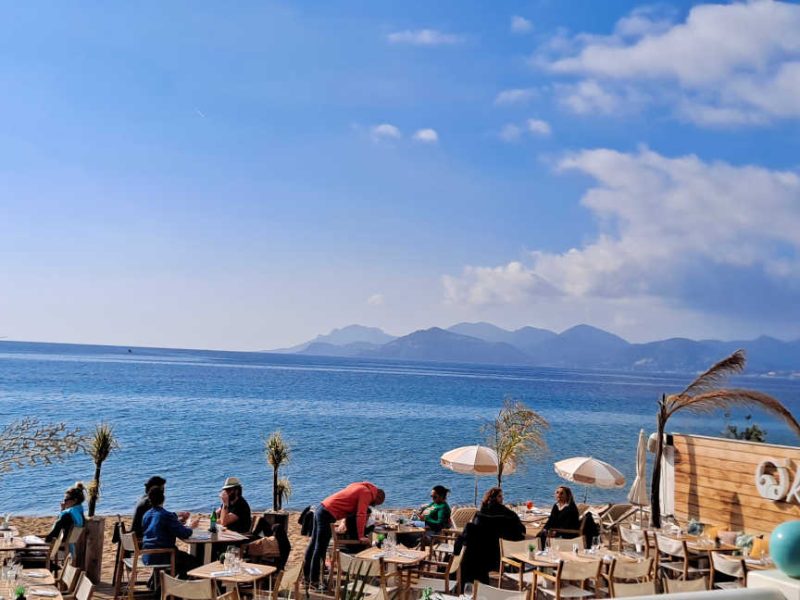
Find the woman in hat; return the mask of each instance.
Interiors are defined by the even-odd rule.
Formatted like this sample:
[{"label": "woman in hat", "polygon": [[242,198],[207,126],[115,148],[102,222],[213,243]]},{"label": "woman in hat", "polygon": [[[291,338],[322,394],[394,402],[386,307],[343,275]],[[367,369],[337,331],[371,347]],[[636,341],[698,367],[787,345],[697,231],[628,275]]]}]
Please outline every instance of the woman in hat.
[{"label": "woman in hat", "polygon": [[231,530],[243,534],[249,534],[251,527],[251,510],[249,505],[242,495],[242,487],[238,478],[234,477],[227,477],[219,495],[221,502],[221,506],[217,510],[218,523]]}]

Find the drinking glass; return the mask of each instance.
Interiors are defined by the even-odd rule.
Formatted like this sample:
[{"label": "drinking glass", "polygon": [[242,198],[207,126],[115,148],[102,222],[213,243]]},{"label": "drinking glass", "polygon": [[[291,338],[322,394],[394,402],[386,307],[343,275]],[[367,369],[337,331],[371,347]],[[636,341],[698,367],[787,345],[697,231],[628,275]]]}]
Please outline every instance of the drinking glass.
[{"label": "drinking glass", "polygon": [[469,582],[463,585],[463,592],[462,596],[469,599],[473,597],[473,583]]},{"label": "drinking glass", "polygon": [[593,553],[597,553],[601,545],[601,541],[599,536],[594,536],[592,539],[591,545],[592,551]]}]

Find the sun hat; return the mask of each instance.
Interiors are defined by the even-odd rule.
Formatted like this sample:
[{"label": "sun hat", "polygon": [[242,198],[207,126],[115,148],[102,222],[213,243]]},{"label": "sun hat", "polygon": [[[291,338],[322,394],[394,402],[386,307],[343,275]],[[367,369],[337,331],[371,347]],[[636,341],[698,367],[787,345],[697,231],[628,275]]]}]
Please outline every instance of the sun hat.
[{"label": "sun hat", "polygon": [[223,490],[228,489],[235,487],[241,487],[241,481],[236,477],[227,477],[221,489]]}]

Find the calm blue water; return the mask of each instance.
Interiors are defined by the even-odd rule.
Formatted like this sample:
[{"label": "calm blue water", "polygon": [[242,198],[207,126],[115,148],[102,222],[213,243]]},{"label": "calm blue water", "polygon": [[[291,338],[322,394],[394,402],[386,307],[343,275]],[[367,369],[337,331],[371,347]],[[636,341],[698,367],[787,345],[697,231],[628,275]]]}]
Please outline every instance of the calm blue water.
[{"label": "calm blue water", "polygon": [[[271,472],[263,457],[263,438],[272,431],[280,428],[293,445],[293,460],[285,471],[295,489],[289,506],[300,507],[316,501],[350,481],[370,480],[386,489],[388,506],[416,505],[426,500],[431,485],[441,483],[451,488],[453,503],[472,502],[473,478],[452,473],[438,466],[439,455],[452,448],[483,441],[480,424],[495,415],[506,395],[516,396],[550,420],[549,453],[503,481],[507,499],[548,503],[559,480],[552,468],[553,461],[576,455],[591,455],[614,464],[632,481],[638,430],[654,431],[656,402],[661,393],[680,391],[692,376],[635,374],[467,365],[442,365],[224,352],[128,348],[0,342],[0,425],[28,415],[47,421],[64,421],[91,429],[102,420],[113,424],[122,448],[104,464],[102,493],[98,513],[131,512],[145,480],[155,473],[168,478],[167,503],[172,509],[209,510],[225,477],[233,474],[243,479],[246,497],[255,508],[271,503]],[[0,510],[23,514],[55,513],[64,488],[78,479],[90,480],[94,468],[88,456],[76,455],[63,464],[21,470],[1,477]],[[771,393],[800,415],[800,380],[742,377],[735,384]],[[707,417],[678,416],[670,421],[672,431],[718,434],[725,425],[722,414]],[[753,418],[768,431],[770,442],[796,444],[797,440],[785,427],[762,413]],[[623,500],[628,490],[590,490],[590,500]],[[481,479],[481,490],[492,484],[492,478]]]}]

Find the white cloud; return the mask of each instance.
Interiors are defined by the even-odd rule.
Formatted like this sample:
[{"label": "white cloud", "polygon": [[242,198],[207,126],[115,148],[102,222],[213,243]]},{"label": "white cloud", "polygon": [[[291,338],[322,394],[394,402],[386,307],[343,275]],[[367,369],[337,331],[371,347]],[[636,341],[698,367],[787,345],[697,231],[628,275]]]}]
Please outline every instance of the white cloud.
[{"label": "white cloud", "polygon": [[551,126],[545,121],[538,119],[531,118],[526,121],[526,125],[528,132],[533,135],[540,136],[549,136],[551,133]]},{"label": "white cloud", "polygon": [[402,136],[401,131],[394,125],[387,123],[384,123],[374,126],[370,130],[370,134],[373,140],[377,142],[385,140],[400,139]]},{"label": "white cloud", "polygon": [[519,126],[515,124],[510,124],[505,125],[501,130],[499,134],[500,139],[507,142],[512,142],[518,140],[523,132],[523,129]]},{"label": "white cloud", "polygon": [[609,105],[629,95],[620,91],[626,85],[650,100],[674,105],[678,114],[702,125],[757,124],[776,119],[800,117],[800,9],[800,5],[770,0],[743,3],[697,5],[690,10],[684,22],[674,23],[640,9],[618,22],[613,33],[607,36],[579,34],[567,40],[562,33],[554,41],[542,47],[535,62],[562,76],[580,78],[576,88],[563,88],[562,102],[576,112],[590,112],[593,106],[610,113]]},{"label": "white cloud", "polygon": [[524,17],[515,15],[516,16],[512,16],[511,21],[510,28],[513,33],[521,34],[530,32],[533,28],[532,22]]},{"label": "white cloud", "polygon": [[420,142],[429,144],[433,144],[437,143],[439,138],[437,131],[431,128],[424,128],[416,131],[413,136],[413,139]]},{"label": "white cloud", "polygon": [[429,46],[452,45],[463,42],[463,37],[459,35],[446,33],[433,29],[421,29],[417,30],[407,30],[390,33],[386,39],[392,44],[406,44],[420,46]]},{"label": "white cloud", "polygon": [[500,91],[495,98],[494,104],[498,106],[503,106],[519,104],[526,104],[538,96],[537,90],[530,88],[517,88]]},{"label": "white cloud", "polygon": [[599,223],[596,237],[581,246],[558,253],[534,251],[524,260],[493,267],[467,266],[461,275],[442,278],[448,303],[476,305],[537,303],[555,296],[573,301],[669,305],[694,311],[766,318],[772,315],[793,314],[800,299],[800,174],[792,171],[777,171],[755,166],[736,166],[722,162],[705,162],[694,156],[669,158],[646,149],[630,154],[600,148],[566,156],[557,167],[563,171],[578,171],[593,178],[595,183],[584,195],[581,203],[593,213]]},{"label": "white cloud", "polygon": [[367,304],[371,306],[382,306],[385,301],[384,294],[377,293],[372,295],[367,298]]}]

